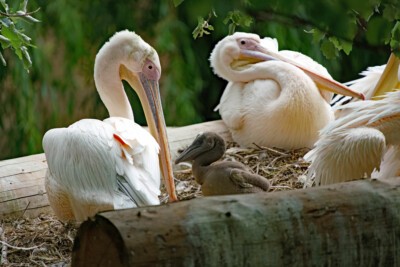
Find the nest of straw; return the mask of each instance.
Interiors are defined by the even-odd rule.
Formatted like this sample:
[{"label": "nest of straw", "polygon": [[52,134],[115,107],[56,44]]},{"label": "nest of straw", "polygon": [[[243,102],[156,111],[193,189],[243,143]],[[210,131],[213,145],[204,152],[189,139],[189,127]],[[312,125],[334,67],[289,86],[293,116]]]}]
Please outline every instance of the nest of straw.
[{"label": "nest of straw", "polygon": [[[268,179],[271,185],[270,191],[278,191],[298,189],[303,188],[306,181],[306,173],[309,163],[304,161],[303,156],[310,150],[306,148],[293,150],[286,150],[275,148],[262,147],[255,144],[250,148],[242,148],[233,142],[228,142],[225,154],[221,160],[224,161],[235,161],[240,162],[250,167],[254,173],[258,174]],[[174,170],[176,187],[179,200],[186,200],[202,196],[200,185],[196,183],[191,170],[191,164],[184,163],[179,166],[181,168]],[[162,199],[166,201],[167,197],[165,192]]]},{"label": "nest of straw", "polygon": [[[74,236],[75,237],[78,225],[63,223],[58,220],[54,215],[47,214],[43,214],[34,219],[24,218],[15,219],[7,218],[0,220],[0,266],[69,266],[71,259],[71,254]],[[255,145],[251,148],[240,148],[234,143],[228,143],[228,148],[224,156],[221,160],[228,161],[237,161],[249,166],[256,173],[267,178],[271,184],[270,191],[277,191],[298,189],[303,188],[305,180],[305,173],[309,164],[302,159],[304,155],[309,149],[285,150],[272,148],[262,147]],[[190,164],[182,164],[174,171],[177,192],[179,200],[187,200],[202,196],[201,187],[196,183],[192,174]],[[165,188],[162,188],[161,202],[166,202],[167,196]]]}]

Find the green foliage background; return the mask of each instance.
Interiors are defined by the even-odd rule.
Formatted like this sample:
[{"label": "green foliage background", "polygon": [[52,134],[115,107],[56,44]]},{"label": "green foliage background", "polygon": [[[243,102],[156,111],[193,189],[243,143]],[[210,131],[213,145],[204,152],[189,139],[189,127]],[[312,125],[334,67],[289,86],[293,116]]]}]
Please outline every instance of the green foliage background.
[{"label": "green foliage background", "polygon": [[[209,66],[208,58],[216,43],[232,30],[254,32],[262,36],[277,37],[281,49],[295,50],[308,55],[327,67],[334,78],[342,82],[354,79],[368,66],[385,64],[390,52],[390,43],[395,49],[399,42],[393,36],[392,30],[400,15],[399,1],[355,0],[324,0],[320,1],[278,0],[267,1],[263,0],[205,1],[188,0],[160,1],[136,0],[129,1],[31,0],[28,6],[29,10],[41,9],[33,16],[42,22],[34,24],[22,21],[19,25],[31,39],[36,48],[28,48],[33,64],[28,74],[24,68],[23,62],[19,61],[9,49],[2,51],[9,66],[0,68],[1,91],[0,96],[0,159],[10,158],[42,152],[41,141],[43,134],[50,128],[66,126],[82,118],[89,117],[103,119],[107,117],[107,112],[96,92],[93,80],[93,64],[97,50],[114,32],[124,29],[133,30],[139,34],[159,52],[162,68],[161,92],[167,124],[173,126],[186,125],[220,118],[212,109],[217,105],[226,83],[214,75]],[[131,100],[137,123],[146,124],[138,99],[130,90],[126,90]],[[199,30],[197,23],[207,21],[207,32],[195,39],[191,36],[194,29]]]}]

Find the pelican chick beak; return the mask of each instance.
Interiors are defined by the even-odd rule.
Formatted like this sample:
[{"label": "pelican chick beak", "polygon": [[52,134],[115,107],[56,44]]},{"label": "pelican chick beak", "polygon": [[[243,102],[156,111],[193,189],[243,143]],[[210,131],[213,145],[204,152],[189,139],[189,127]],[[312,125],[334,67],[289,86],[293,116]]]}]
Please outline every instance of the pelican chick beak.
[{"label": "pelican chick beak", "polygon": [[158,81],[160,77],[160,73],[156,73],[154,77],[148,77],[141,71],[138,76],[134,74],[123,65],[120,65],[120,77],[128,82],[130,85],[136,92],[139,98],[143,108],[150,132],[159,144],[160,148],[159,157],[161,172],[164,179],[164,183],[168,192],[170,201],[173,202],[178,200],[175,189],[170,152],[166,131],[166,127],[159,91],[159,86]]},{"label": "pelican chick beak", "polygon": [[376,100],[379,99],[383,98],[386,93],[394,90],[395,89],[400,89],[400,68],[399,70],[400,59],[397,57],[392,53],[390,56],[385,68],[376,86],[372,95],[372,99]]},{"label": "pelican chick beak", "polygon": [[299,68],[307,74],[317,85],[321,89],[329,91],[337,94],[354,97],[365,100],[365,96],[361,93],[353,90],[346,86],[332,79],[322,76],[318,74],[313,71],[289,58],[287,58],[275,52],[269,50],[259,45],[253,50],[242,50],[241,53],[245,56],[255,57],[259,60],[265,61],[272,60],[279,60],[293,65]]},{"label": "pelican chick beak", "polygon": [[203,147],[201,143],[197,142],[195,142],[199,140],[195,140],[192,144],[183,151],[180,154],[177,158],[176,157],[175,164],[177,164],[186,161],[190,161],[192,160],[201,154],[207,151],[208,150],[204,147]]}]

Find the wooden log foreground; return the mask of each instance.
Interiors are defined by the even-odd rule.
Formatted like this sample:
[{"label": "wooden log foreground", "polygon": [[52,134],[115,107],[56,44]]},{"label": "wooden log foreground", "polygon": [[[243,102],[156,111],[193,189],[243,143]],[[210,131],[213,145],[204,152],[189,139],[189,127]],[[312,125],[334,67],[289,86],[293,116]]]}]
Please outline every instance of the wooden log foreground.
[{"label": "wooden log foreground", "polygon": [[310,189],[271,193],[201,198],[159,206],[107,212],[101,213],[83,223],[79,229],[73,246],[72,266],[254,266],[400,266],[400,177],[383,180],[363,180]]},{"label": "wooden log foreground", "polygon": [[[35,217],[43,212],[48,213],[52,212],[50,208],[44,186],[44,179],[47,168],[47,164],[44,154],[40,154],[13,159],[0,161],[0,216],[22,216]],[[172,159],[178,155],[178,150],[190,144],[198,133],[204,131],[213,131],[218,133],[228,140],[232,139],[230,134],[222,120],[208,122],[182,127],[175,127],[177,128],[168,127],[167,132],[169,139],[169,144],[171,149]]]}]

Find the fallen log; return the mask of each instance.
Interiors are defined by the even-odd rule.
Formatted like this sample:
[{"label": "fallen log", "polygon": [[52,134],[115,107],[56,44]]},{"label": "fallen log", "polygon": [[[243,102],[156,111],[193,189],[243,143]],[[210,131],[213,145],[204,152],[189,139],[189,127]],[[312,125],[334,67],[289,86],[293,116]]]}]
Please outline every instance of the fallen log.
[{"label": "fallen log", "polygon": [[72,266],[263,266],[400,266],[400,177],[382,180],[364,180],[322,187],[283,192],[201,198],[159,206],[106,212],[98,214],[81,225],[75,238],[72,257]]},{"label": "fallen log", "polygon": [[[43,212],[50,213],[52,212],[48,202],[47,195],[44,186],[44,179],[47,168],[47,163],[43,153],[35,155],[0,161],[0,216],[21,216],[36,217]],[[184,148],[191,143],[198,133],[202,131],[213,131],[218,133],[227,140],[231,140],[230,133],[222,121],[214,121],[197,124],[181,127],[168,127],[167,131],[171,153],[173,160],[178,154],[178,150]]]}]

